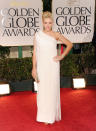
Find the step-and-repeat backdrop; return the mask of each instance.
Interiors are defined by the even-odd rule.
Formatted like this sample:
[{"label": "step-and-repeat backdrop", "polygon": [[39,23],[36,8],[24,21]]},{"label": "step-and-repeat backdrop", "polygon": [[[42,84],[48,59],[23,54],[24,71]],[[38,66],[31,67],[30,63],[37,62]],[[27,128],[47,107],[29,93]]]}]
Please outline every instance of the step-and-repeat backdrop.
[{"label": "step-and-repeat backdrop", "polygon": [[[0,45],[5,46],[18,46],[33,45],[33,39],[34,33],[38,31],[40,29],[42,29],[42,17],[43,5],[42,0],[2,0],[0,3]],[[92,41],[94,31],[95,9],[95,0],[56,0],[52,0],[52,12],[54,20],[54,23],[53,30],[56,31],[60,32],[62,34],[72,42],[75,43],[81,43],[88,42]]]},{"label": "step-and-repeat backdrop", "polygon": [[91,42],[93,37],[94,30],[94,26],[95,6],[95,0],[56,0],[58,1],[54,0],[52,2],[52,9],[54,20],[54,25],[53,29],[61,33],[72,42],[74,43],[78,43]]},{"label": "step-and-repeat backdrop", "polygon": [[34,33],[38,31],[41,27],[42,20],[41,19],[42,11],[43,7],[42,0],[1,0],[0,3],[0,45],[5,46],[14,46],[29,45],[33,45],[33,37]]}]

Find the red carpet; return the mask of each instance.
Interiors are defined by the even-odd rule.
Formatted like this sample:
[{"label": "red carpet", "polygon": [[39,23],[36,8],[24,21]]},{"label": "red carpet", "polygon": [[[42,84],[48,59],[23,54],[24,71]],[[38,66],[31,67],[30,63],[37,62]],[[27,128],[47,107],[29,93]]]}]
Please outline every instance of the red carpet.
[{"label": "red carpet", "polygon": [[37,122],[35,121],[36,115],[36,93],[32,93],[31,91],[19,92],[15,92],[13,93],[9,96],[4,96],[0,97],[0,131],[96,131],[96,92],[95,88],[93,89],[89,89],[73,90],[70,88],[61,88],[61,111],[62,119],[60,122],[56,122],[52,125],[45,125],[42,123]]}]

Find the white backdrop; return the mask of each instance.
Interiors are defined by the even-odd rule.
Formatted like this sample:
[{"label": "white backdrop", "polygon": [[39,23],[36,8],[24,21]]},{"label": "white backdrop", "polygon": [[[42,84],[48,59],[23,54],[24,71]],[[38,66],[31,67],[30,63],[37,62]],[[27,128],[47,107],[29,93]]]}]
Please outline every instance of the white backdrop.
[{"label": "white backdrop", "polygon": [[91,42],[93,37],[94,29],[94,23],[95,17],[94,19],[95,9],[95,0],[56,0],[58,1],[54,0],[52,2],[52,11],[54,19],[54,23],[53,30],[61,33],[72,42],[75,43]]},{"label": "white backdrop", "polygon": [[33,45],[33,37],[34,33],[40,29],[42,25],[42,13],[43,5],[42,0],[3,0],[1,1],[0,2],[0,45],[5,46],[20,46]]}]

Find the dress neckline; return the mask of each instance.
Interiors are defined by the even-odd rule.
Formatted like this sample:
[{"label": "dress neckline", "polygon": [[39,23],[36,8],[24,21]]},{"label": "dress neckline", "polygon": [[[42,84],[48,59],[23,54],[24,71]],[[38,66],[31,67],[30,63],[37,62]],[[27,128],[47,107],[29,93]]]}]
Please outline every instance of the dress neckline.
[{"label": "dress neckline", "polygon": [[55,39],[53,40],[57,41],[55,38],[50,35],[49,35],[42,30],[40,30],[44,35],[49,36],[49,37]]}]

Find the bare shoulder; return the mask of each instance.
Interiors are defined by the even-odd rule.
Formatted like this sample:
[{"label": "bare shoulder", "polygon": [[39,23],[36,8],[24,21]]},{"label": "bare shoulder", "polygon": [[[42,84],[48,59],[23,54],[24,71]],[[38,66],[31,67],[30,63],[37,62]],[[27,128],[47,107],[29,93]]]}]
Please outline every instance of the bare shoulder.
[{"label": "bare shoulder", "polygon": [[55,32],[56,36],[61,36],[61,33],[57,32]]},{"label": "bare shoulder", "polygon": [[61,35],[61,33],[54,31],[53,32],[56,39],[57,41]]}]

